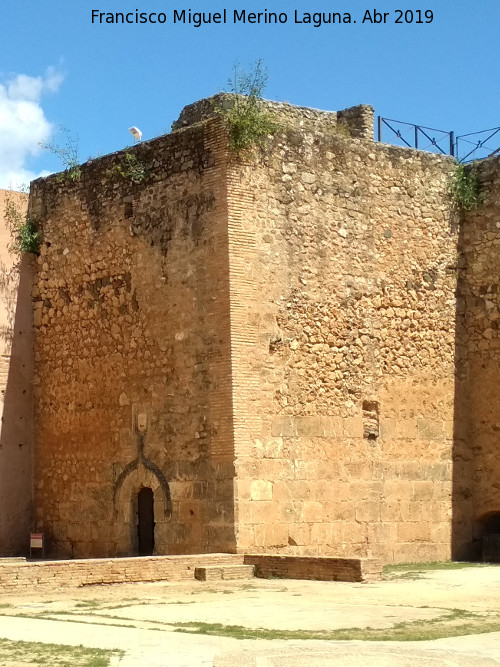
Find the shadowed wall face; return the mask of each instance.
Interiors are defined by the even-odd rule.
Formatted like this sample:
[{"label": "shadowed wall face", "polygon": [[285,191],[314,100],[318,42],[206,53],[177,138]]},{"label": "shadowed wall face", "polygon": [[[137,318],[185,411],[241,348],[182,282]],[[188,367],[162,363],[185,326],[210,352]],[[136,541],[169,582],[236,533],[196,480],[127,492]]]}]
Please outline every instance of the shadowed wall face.
[{"label": "shadowed wall face", "polygon": [[15,555],[26,555],[29,547],[32,477],[32,376],[33,372],[31,286],[32,268],[30,257],[25,257],[19,264],[16,256],[9,252],[8,247],[11,241],[10,229],[4,215],[6,203],[10,200],[21,212],[26,210],[27,197],[21,193],[8,192],[0,190],[0,408],[1,414],[0,439],[0,556]]},{"label": "shadowed wall face", "polygon": [[454,556],[460,558],[481,558],[482,539],[484,535],[500,533],[500,526],[494,521],[500,510],[500,215],[500,158],[493,158],[478,164],[478,170],[484,201],[477,209],[464,216],[461,247],[462,265],[459,284],[457,354],[460,359],[456,400],[457,424],[456,451],[454,469],[454,502],[458,509],[454,521],[454,528],[456,548]]}]

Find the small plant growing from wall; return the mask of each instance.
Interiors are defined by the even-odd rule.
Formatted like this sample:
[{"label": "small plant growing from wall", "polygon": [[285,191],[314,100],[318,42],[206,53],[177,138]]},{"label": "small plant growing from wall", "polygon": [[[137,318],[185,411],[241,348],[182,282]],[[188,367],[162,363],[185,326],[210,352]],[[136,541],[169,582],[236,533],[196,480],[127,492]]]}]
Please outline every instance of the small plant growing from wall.
[{"label": "small plant growing from wall", "polygon": [[52,144],[46,144],[40,143],[41,148],[51,153],[59,158],[65,169],[57,178],[62,181],[67,179],[71,181],[79,181],[82,173],[80,163],[78,148],[78,138],[74,138],[67,128],[61,127],[61,131],[65,137],[64,145]]},{"label": "small plant growing from wall", "polygon": [[146,165],[143,164],[134,153],[127,149],[126,149],[121,157],[120,164],[115,167],[112,171],[121,176],[121,177],[134,183],[142,183],[149,177],[150,172]]},{"label": "small plant growing from wall", "polygon": [[466,166],[462,164],[457,164],[453,175],[450,181],[450,191],[456,204],[461,211],[470,211],[478,208],[483,201],[484,197],[481,188],[481,184],[479,180],[476,165]]},{"label": "small plant growing from wall", "polygon": [[262,95],[268,80],[268,74],[262,60],[258,60],[248,74],[235,65],[233,75],[228,81],[228,91],[235,95],[234,102],[227,107],[219,107],[215,110],[223,116],[227,127],[230,147],[236,154],[241,155],[255,148],[263,149],[268,136],[273,134],[279,129],[264,106]]},{"label": "small plant growing from wall", "polygon": [[13,197],[8,195],[6,199],[5,210],[5,218],[9,226],[11,232],[12,240],[8,247],[9,251],[20,256],[26,253],[38,255],[41,240],[41,236],[35,221],[29,218],[22,210],[19,204],[14,201]]}]

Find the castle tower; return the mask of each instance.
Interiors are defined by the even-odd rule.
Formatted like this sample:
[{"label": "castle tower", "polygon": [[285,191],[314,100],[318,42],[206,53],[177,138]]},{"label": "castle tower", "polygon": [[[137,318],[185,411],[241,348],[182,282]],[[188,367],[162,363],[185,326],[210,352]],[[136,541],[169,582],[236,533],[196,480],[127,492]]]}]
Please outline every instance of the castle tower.
[{"label": "castle tower", "polygon": [[455,409],[463,386],[456,383],[457,342],[463,321],[457,302],[461,232],[448,188],[453,159],[372,142],[372,108],[363,106],[336,113],[268,103],[279,127],[263,154],[234,155],[223,119],[212,111],[228,100],[218,98],[186,107],[170,134],[85,164],[78,178],[65,173],[33,182],[29,212],[44,234],[34,283],[35,375],[35,527],[47,534],[52,555],[80,557],[143,553],[248,552],[377,557],[387,562],[439,560],[452,556],[453,525],[463,548],[471,544],[474,500],[456,497],[453,463],[462,422]]}]

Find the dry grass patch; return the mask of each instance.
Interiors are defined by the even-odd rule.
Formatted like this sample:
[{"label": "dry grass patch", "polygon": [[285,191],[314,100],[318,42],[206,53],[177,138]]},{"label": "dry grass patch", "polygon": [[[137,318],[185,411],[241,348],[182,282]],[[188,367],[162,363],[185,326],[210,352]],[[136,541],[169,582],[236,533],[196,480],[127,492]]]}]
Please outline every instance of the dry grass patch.
[{"label": "dry grass patch", "polygon": [[478,614],[460,609],[452,609],[434,619],[412,621],[397,623],[389,628],[359,628],[355,627],[339,629],[330,631],[302,630],[283,630],[254,628],[216,623],[191,622],[187,623],[172,623],[177,632],[231,637],[237,639],[244,639],[327,640],[396,641],[423,641],[451,637],[500,631],[500,617],[496,615],[492,616]]},{"label": "dry grass patch", "polygon": [[80,646],[76,647],[63,645],[38,643],[38,642],[13,641],[5,639],[0,639],[0,665],[12,667],[22,667],[34,665],[50,665],[50,667],[109,667],[112,656],[120,657],[124,652],[87,648]]},{"label": "dry grass patch", "polygon": [[383,567],[382,576],[382,580],[413,580],[425,578],[426,572],[441,570],[457,570],[476,567],[488,567],[487,564],[471,562],[464,562],[443,561],[439,562],[404,563],[387,565]]}]

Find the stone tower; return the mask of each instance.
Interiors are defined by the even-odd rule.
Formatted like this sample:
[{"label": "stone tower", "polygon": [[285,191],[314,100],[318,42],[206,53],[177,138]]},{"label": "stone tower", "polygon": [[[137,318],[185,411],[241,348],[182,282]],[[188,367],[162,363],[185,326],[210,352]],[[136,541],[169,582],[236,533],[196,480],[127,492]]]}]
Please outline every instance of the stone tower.
[{"label": "stone tower", "polygon": [[[186,108],[170,134],[83,165],[79,180],[59,175],[33,182],[29,212],[44,234],[34,284],[35,377],[35,441],[34,526],[47,534],[51,556],[81,557],[144,553],[247,552],[380,557],[386,562],[436,560],[469,554],[485,518],[500,510],[500,491],[489,476],[498,470],[494,438],[496,418],[497,291],[497,269],[498,159],[483,167],[490,193],[481,211],[460,221],[449,193],[449,180],[455,168],[452,159],[372,142],[372,108],[363,106],[332,113],[269,103],[280,128],[263,155],[235,156],[229,148],[223,119],[213,113],[213,99]],[[480,392],[486,365],[489,381],[485,402]]]}]

